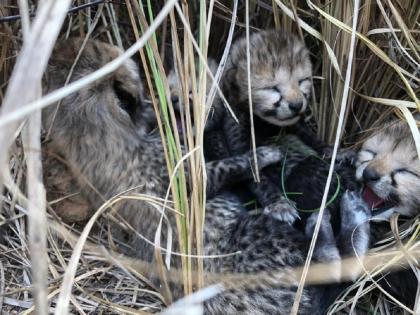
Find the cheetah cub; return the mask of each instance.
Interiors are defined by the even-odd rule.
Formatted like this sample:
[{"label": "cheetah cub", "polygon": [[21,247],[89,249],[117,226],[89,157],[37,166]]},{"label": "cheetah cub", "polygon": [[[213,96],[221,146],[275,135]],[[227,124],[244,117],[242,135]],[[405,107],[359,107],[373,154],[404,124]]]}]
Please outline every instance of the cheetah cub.
[{"label": "cheetah cub", "polygon": [[[271,30],[256,32],[250,36],[249,50],[250,56],[250,80],[253,114],[268,124],[283,127],[296,124],[307,107],[310,94],[312,69],[308,51],[302,42],[294,35]],[[231,155],[243,153],[250,149],[250,127],[247,58],[246,38],[240,38],[233,45],[223,78],[223,90],[239,121],[238,125],[229,114],[224,115],[223,130]],[[259,183],[250,183],[249,188],[255,194],[265,213],[269,213],[291,224],[298,216],[295,206],[285,199],[279,187],[271,184],[266,173],[261,172]]]},{"label": "cheetah cub", "polygon": [[420,213],[420,161],[416,149],[414,140],[410,130],[406,122],[401,121],[399,122],[394,122],[385,127],[364,142],[361,149],[358,154],[356,165],[356,178],[365,184],[364,195],[365,199],[374,211],[375,218],[382,219],[389,219],[395,212],[405,216],[412,217]]},{"label": "cheetah cub", "polygon": [[[185,100],[183,94],[181,81],[177,72],[173,67],[168,74],[167,78],[171,101],[173,105],[177,120],[180,120],[180,116],[185,110],[185,104],[188,102],[191,114],[192,114],[192,97],[192,83],[190,78],[185,88],[187,89],[188,100]],[[214,130],[221,119],[221,115],[225,113],[222,110],[222,103],[217,93],[211,105],[206,102],[204,110],[207,119],[204,127],[206,131]],[[209,69],[214,76],[217,70],[218,64],[213,58],[207,58],[206,62]],[[212,79],[207,72],[206,85],[206,96],[208,95],[212,86]],[[197,83],[199,79],[198,64],[198,59],[195,64]]]},{"label": "cheetah cub", "polygon": [[[128,60],[110,75],[64,98],[59,105],[49,106],[43,110],[43,123],[46,130],[51,130],[51,140],[47,147],[64,161],[73,175],[71,186],[77,185],[83,197],[94,209],[98,209],[106,200],[131,189],[130,192],[165,198],[169,183],[162,143],[159,134],[144,132],[143,127],[149,125],[151,119],[147,105],[144,100],[143,89],[136,64],[132,60]],[[135,232],[125,235],[124,252],[149,261],[154,257],[153,239],[161,218],[161,212],[152,204],[145,201],[133,200],[125,200],[114,207],[121,222],[125,225],[129,225],[149,242],[137,236]],[[252,177],[250,166],[251,152],[227,159],[215,161],[206,164],[208,178],[209,198],[234,178],[240,180]],[[57,44],[50,60],[44,84],[44,91],[47,92],[62,87],[82,44],[82,39],[71,39]],[[117,47],[98,41],[88,41],[73,71],[72,82],[98,69],[120,55],[122,51]],[[257,149],[261,168],[281,160],[280,150],[272,147],[262,147]],[[168,210],[165,214],[165,223],[175,227],[175,213]],[[167,242],[166,228],[162,228],[162,241]]]},{"label": "cheetah cub", "polygon": [[[224,134],[221,130],[223,119],[223,115],[229,114],[224,109],[223,104],[217,92],[211,106],[207,102],[207,98],[205,112],[207,116],[205,125],[203,138],[204,146],[203,148],[206,161],[211,161],[228,158],[234,154],[229,154],[229,148],[226,142]],[[168,75],[168,83],[172,102],[177,120],[181,121],[180,117],[185,110],[185,106],[186,100],[184,100],[181,83],[179,76],[175,69],[171,69]],[[214,76],[215,75],[219,64],[212,58],[207,58],[207,66]],[[207,74],[206,97],[207,97],[209,93],[212,85],[212,78]],[[189,98],[192,94],[192,85],[190,80],[187,86]],[[192,103],[192,99],[189,99],[189,107],[196,105]],[[197,72],[196,79],[199,79]],[[182,133],[181,128],[178,128],[180,132]],[[189,112],[193,112],[191,108]]]},{"label": "cheetah cub", "polygon": [[[372,210],[373,218],[371,225],[371,238],[373,247],[376,242],[380,242],[380,246],[384,246],[384,239],[394,239],[389,222],[384,222],[395,214],[399,214],[403,217],[411,218],[417,216],[420,212],[420,163],[412,133],[405,121],[395,121],[386,125],[366,140],[359,151],[356,162],[356,178],[364,184],[363,198]],[[403,269],[396,272],[388,272],[381,274],[378,280],[382,288],[410,308],[414,309],[417,296],[418,281],[414,271],[410,268]],[[420,115],[416,114],[415,119],[420,121]],[[405,241],[410,235],[401,238]],[[400,225],[400,231],[404,228]]]},{"label": "cheetah cub", "polygon": [[[148,123],[147,116],[141,115],[146,106],[141,93],[142,87],[137,68],[131,60],[127,61],[111,75],[64,98],[60,105],[50,106],[43,110],[43,122],[46,128],[51,128],[51,139],[50,148],[68,162],[71,172],[83,174],[76,179],[85,198],[97,209],[105,200],[134,187],[135,192],[163,198],[170,182],[166,170],[161,139],[156,135],[139,132],[139,126]],[[206,208],[204,239],[204,255],[239,253],[227,257],[205,260],[205,269],[211,273],[233,273],[254,274],[261,271],[269,272],[285,271],[304,262],[308,244],[307,238],[287,223],[280,223],[271,216],[251,215],[245,211],[242,204],[236,197],[215,189],[213,198],[209,198]],[[227,314],[289,314],[296,288],[282,285],[276,282],[263,280],[256,286],[248,288],[232,288],[207,301],[204,306],[206,315]],[[149,203],[137,200],[126,200],[115,206],[122,222],[129,222],[134,230],[150,240],[154,238],[162,213]],[[58,44],[50,60],[45,85],[45,91],[55,90],[63,85],[81,45],[82,39],[72,39]],[[209,186],[223,188],[223,182],[232,177],[241,179],[251,176],[249,169],[250,152],[223,160],[207,163]],[[73,80],[89,74],[121,54],[119,48],[97,41],[89,41],[73,71]],[[339,259],[334,252],[334,240],[328,220],[324,220],[315,254],[316,261],[328,261]],[[131,254],[148,261],[153,261],[154,247],[132,233],[124,242]],[[322,299],[322,291],[305,288],[299,314],[318,314],[321,306],[317,303]],[[357,195],[349,195],[341,201],[343,211],[349,212],[349,219],[344,224],[356,224],[360,216],[352,214],[353,209],[364,212],[365,206]],[[259,147],[257,151],[261,168],[277,162],[283,158],[278,149],[270,147]],[[175,214],[168,211],[165,218],[168,224],[174,225]],[[167,235],[163,232],[162,243],[168,239]],[[343,235],[343,240],[350,240],[350,235]],[[326,245],[329,249],[323,250]]]},{"label": "cheetah cub", "polygon": [[[271,215],[254,215],[246,211],[240,199],[234,194],[224,193],[213,199],[207,206],[206,211],[215,215],[206,218],[205,231],[205,254],[228,253],[240,253],[219,259],[207,260],[205,266],[210,275],[218,272],[240,274],[245,278],[256,274],[271,275],[267,278],[257,278],[243,287],[230,288],[204,303],[206,315],[263,314],[290,314],[296,291],[298,279],[291,285],[284,285],[279,281],[275,281],[277,273],[287,272],[291,268],[303,265],[313,233],[318,214],[314,213],[309,217],[304,234],[286,222],[280,222]],[[370,211],[360,195],[354,192],[346,192],[341,199],[341,223],[340,234],[335,237],[330,222],[330,215],[327,208],[325,211],[313,256],[313,261],[332,264],[330,275],[334,280],[340,276],[340,258],[354,255],[354,251],[361,256],[365,255],[369,242],[369,225]],[[323,314],[326,309],[336,298],[340,291],[335,290],[334,284],[330,290],[330,286],[306,286],[303,292],[298,314]],[[341,289],[343,285],[336,284]]]}]

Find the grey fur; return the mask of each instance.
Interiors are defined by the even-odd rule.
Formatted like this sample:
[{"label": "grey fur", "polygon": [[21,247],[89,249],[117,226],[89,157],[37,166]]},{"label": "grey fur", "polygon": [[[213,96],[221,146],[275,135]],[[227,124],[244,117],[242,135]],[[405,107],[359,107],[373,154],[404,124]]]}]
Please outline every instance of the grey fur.
[{"label": "grey fur", "polygon": [[[408,217],[412,217],[418,214],[420,210],[420,160],[417,154],[414,140],[406,121],[399,121],[390,123],[374,134],[364,142],[361,149],[358,154],[356,165],[356,178],[369,186],[376,195],[385,201],[389,201],[392,205],[388,210],[375,216],[375,218],[384,219],[388,219],[395,213],[399,213]],[[378,178],[374,180],[367,180],[363,174],[368,170],[377,174]]]},{"label": "grey fur", "polygon": [[[279,126],[286,126],[294,124],[299,120],[300,115],[305,111],[308,101],[311,84],[311,65],[308,52],[303,43],[294,35],[272,30],[256,32],[250,36],[251,95],[254,114],[269,123]],[[226,115],[223,125],[224,134],[230,151],[233,155],[246,152],[250,149],[250,133],[249,100],[248,91],[246,41],[243,37],[234,43],[227,65],[223,79],[224,92],[228,96],[228,100],[239,120],[238,125],[230,116]],[[264,208],[265,213],[271,213],[278,219],[292,224],[298,216],[297,212],[292,203],[286,200],[277,186],[271,184],[266,174],[262,171],[259,183],[249,183],[248,187],[256,196],[258,201]],[[302,104],[297,112],[291,108],[296,104]]]},{"label": "grey fur", "polygon": [[[169,182],[162,144],[159,135],[149,135],[141,130],[148,122],[148,117],[143,117],[142,112],[146,106],[142,93],[142,87],[137,68],[133,61],[129,60],[111,75],[63,99],[55,116],[56,106],[50,106],[43,111],[44,124],[48,129],[51,125],[51,139],[50,148],[65,159],[70,166],[74,174],[82,174],[76,178],[84,196],[93,207],[97,208],[106,200],[129,189],[137,187],[134,192],[165,198]],[[161,216],[155,208],[146,202],[129,200],[117,205],[119,215],[132,225],[134,229],[152,242]],[[45,91],[57,89],[63,85],[68,72],[81,44],[81,40],[75,39],[59,44],[51,59],[45,84]],[[223,187],[222,181],[241,179],[252,176],[249,168],[251,155],[247,154],[230,158],[225,162],[215,161],[209,164],[208,171],[210,181],[208,186],[214,190],[216,186]],[[86,47],[74,71],[73,80],[95,70],[119,55],[121,51],[117,48],[98,41],[90,41]],[[131,252],[142,258],[149,260],[153,257],[153,246],[129,234],[128,246]],[[280,151],[273,147],[259,148],[258,154],[262,167],[281,159]],[[174,226],[175,218],[173,213],[167,212],[169,222]],[[224,174],[225,170],[233,174],[232,178]],[[166,239],[164,231],[162,241]]]},{"label": "grey fur", "polygon": [[[136,192],[160,197],[165,195],[169,181],[160,138],[142,131],[143,126],[148,124],[148,117],[143,114],[146,105],[142,93],[142,87],[135,63],[128,61],[108,77],[64,98],[55,116],[56,106],[47,107],[43,112],[44,125],[52,130],[50,148],[63,157],[68,162],[73,173],[84,175],[76,180],[86,198],[96,209],[107,199],[136,186]],[[205,236],[205,254],[218,254],[241,250],[241,254],[219,259],[205,261],[205,270],[213,272],[228,272],[248,274],[263,271],[285,270],[304,263],[308,239],[288,224],[280,222],[269,215],[252,215],[243,211],[243,206],[235,196],[218,194],[216,190],[223,187],[223,181],[228,180],[227,174],[247,176],[249,169],[250,152],[221,161],[206,165],[212,178],[216,178],[210,185],[217,188],[213,193],[217,195],[209,201],[206,208]],[[288,314],[294,298],[296,287],[284,287],[270,281],[262,281],[248,288],[231,289],[205,303],[206,314]],[[153,206],[144,201],[123,201],[115,207],[119,214],[139,233],[152,241],[161,215]],[[45,90],[50,91],[61,87],[82,41],[77,39],[67,41],[58,45],[48,68]],[[74,80],[95,70],[120,54],[118,48],[96,41],[90,41],[74,71]],[[129,234],[126,238],[130,253],[151,262],[155,254],[152,246]],[[308,287],[304,292],[299,314],[316,314],[320,311],[318,304],[320,291]],[[282,156],[279,149],[271,147],[262,147],[258,149],[261,167],[280,161]],[[167,211],[169,223],[174,227],[174,214]],[[331,229],[327,227],[321,230],[330,233]],[[167,240],[163,231],[162,242]],[[331,240],[331,234],[324,239]]]}]

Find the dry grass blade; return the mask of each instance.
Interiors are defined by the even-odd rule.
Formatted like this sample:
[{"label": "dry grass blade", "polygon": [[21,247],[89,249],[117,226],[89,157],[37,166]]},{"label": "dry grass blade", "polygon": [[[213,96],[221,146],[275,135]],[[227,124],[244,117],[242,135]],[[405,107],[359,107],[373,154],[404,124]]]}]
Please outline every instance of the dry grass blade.
[{"label": "dry grass blade", "polygon": [[[410,73],[401,68],[399,65],[392,61],[392,59],[376,45],[365,36],[356,31],[357,37],[365,43],[371,50],[375,54],[395,70],[403,82],[410,96],[414,101],[417,105],[417,106],[420,111],[420,102],[417,97],[416,93],[413,90],[405,75],[409,76],[418,81],[419,79],[414,76]],[[328,14],[315,5],[309,0],[308,1],[312,7],[316,9],[319,13],[332,23],[348,33],[352,32],[351,28],[341,21]]]},{"label": "dry grass blade", "polygon": [[28,5],[27,0],[19,0],[19,7],[20,13],[22,17],[22,32],[24,40],[28,40],[27,39],[29,35],[30,27],[29,13],[28,9]]},{"label": "dry grass blade", "polygon": [[[47,280],[48,268],[47,244],[46,235],[48,230],[46,216],[46,195],[42,180],[41,145],[40,141],[41,127],[41,112],[36,112],[29,118],[26,130],[26,150],[25,150],[27,162],[27,181],[29,205],[28,209],[29,227],[29,242],[33,275],[33,291],[36,308],[35,314],[46,314],[48,309],[47,298]],[[39,85],[39,97],[41,94],[41,88]]]},{"label": "dry grass blade", "polygon": [[[108,201],[101,206],[89,220],[85,226],[82,233],[76,243],[72,253],[70,261],[66,269],[62,283],[60,287],[60,293],[55,310],[55,315],[68,314],[68,305],[71,297],[71,293],[79,260],[81,256],[83,248],[88,238],[90,232],[94,224],[98,219],[107,209],[111,208],[122,200],[124,200],[124,196],[116,196],[116,197]],[[137,198],[141,199],[148,200],[147,196],[140,196]]]},{"label": "dry grass blade", "polygon": [[[35,111],[52,104],[73,93],[85,86],[92,83],[117,69],[129,58],[139,51],[138,50],[144,46],[147,41],[154,33],[177,1],[178,0],[169,0],[156,17],[154,21],[147,30],[146,30],[141,38],[121,55],[98,70],[78,80],[73,82],[67,86],[56,90],[36,101],[30,102],[16,110],[6,112],[4,104],[2,107],[2,112],[4,112],[0,117],[0,128],[2,128],[6,125],[9,125],[23,118],[29,114]],[[18,103],[22,103],[20,97]],[[1,153],[0,158],[2,158]]]},{"label": "dry grass blade", "polygon": [[[71,0],[64,0],[59,3],[52,0],[42,2],[32,27],[31,32],[24,44],[17,60],[0,112],[0,118],[5,116],[14,111],[18,110],[20,104],[24,104],[34,100],[36,89],[40,83],[54,44],[68,8],[70,4]],[[3,148],[0,154],[0,170],[3,174],[8,155],[8,149],[14,139],[13,135],[17,130],[19,123],[16,121],[7,128],[1,128],[0,137],[0,142]],[[37,63],[32,61],[37,59]]]},{"label": "dry grass blade", "polygon": [[2,263],[0,260],[0,309],[3,309],[4,291],[5,287],[5,277],[4,268]]},{"label": "dry grass blade", "polygon": [[217,85],[218,85],[222,76],[223,72],[230,49],[233,37],[234,29],[237,17],[237,14],[238,0],[234,0],[234,5],[232,13],[232,18],[231,23],[229,28],[229,32],[225,47],[216,74],[209,93],[207,97],[207,107],[209,107],[213,103],[216,92]]},{"label": "dry grass blade", "polygon": [[354,7],[351,40],[349,50],[348,63],[346,73],[343,95],[341,102],[338,126],[337,127],[336,135],[331,162],[326,183],[322,200],[317,220],[312,239],[302,275],[296,294],[291,313],[294,315],[298,314],[299,305],[305,282],[307,273],[312,257],[322,220],[322,217],[325,209],[334,169],[340,139],[344,124],[344,117],[346,110],[347,99],[349,91],[350,79],[352,71],[353,56],[355,49],[355,35],[358,18],[359,0],[354,0]]},{"label": "dry grass blade", "polygon": [[420,64],[420,47],[418,43],[411,35],[411,33],[408,28],[403,18],[396,9],[395,7],[390,0],[386,0],[393,14],[396,18],[396,23],[400,26],[401,30],[404,34],[412,53],[417,61],[412,60],[416,63],[417,67],[420,67],[419,62]]},{"label": "dry grass blade", "polygon": [[[420,79],[419,12],[410,0],[367,0],[358,7],[356,0],[334,1],[263,0],[197,1],[158,0],[98,1],[65,0],[61,1],[4,0],[0,6],[0,107],[1,181],[5,188],[0,199],[0,313],[45,314],[49,313],[96,314],[106,313],[127,314],[203,314],[202,302],[225,290],[260,290],[263,285],[294,287],[301,279],[293,310],[296,315],[303,285],[336,283],[331,271],[337,265],[309,263],[323,210],[319,217],[305,266],[251,273],[209,273],[205,267],[208,260],[229,261],[240,251],[206,255],[203,245],[206,199],[205,148],[206,136],[204,126],[212,113],[210,109],[216,98],[234,115],[221,90],[224,69],[233,40],[242,37],[249,39],[249,32],[274,28],[279,31],[299,33],[309,49],[313,63],[313,98],[306,120],[321,140],[334,145],[334,156],[339,145],[356,147],[385,123],[397,117],[408,124],[420,157],[420,138],[418,117]],[[92,183],[87,184],[105,203],[87,224],[66,225],[55,213],[61,202],[84,194],[72,193],[49,200],[45,214],[44,193],[40,177],[40,110],[109,75],[138,51],[141,59],[140,75],[150,89],[144,105],[153,104],[163,145],[169,184],[166,196],[140,195],[130,189],[109,200],[102,196]],[[420,222],[418,217],[407,220],[393,217],[390,231],[374,244],[366,256],[343,259],[341,263],[341,281],[353,281],[330,307],[327,314],[362,313],[383,315],[420,314],[420,285],[413,306],[400,295],[391,293],[387,274],[403,268],[419,278]],[[76,79],[69,76],[62,88],[40,98],[38,87],[58,33],[60,40],[76,36],[87,40],[96,39],[121,47],[124,53],[94,73]],[[145,236],[121,216],[106,209],[116,203],[129,201],[147,204],[163,218],[154,238]],[[123,256],[119,252],[128,245],[112,235],[109,221],[155,249],[157,258],[153,263]],[[182,107],[179,114],[172,103],[167,75],[172,68],[181,82]],[[191,295],[170,305],[172,283]],[[152,273],[161,276],[166,292],[147,277]],[[208,68],[210,57],[220,62],[216,73]],[[324,194],[331,183],[331,163]],[[160,231],[166,228],[166,244],[160,238]],[[249,50],[247,46],[248,84],[250,80]],[[170,214],[177,218],[176,224],[168,225]],[[168,267],[173,260],[182,261],[182,265]],[[325,208],[325,195],[320,208]],[[248,85],[248,94],[254,87]],[[84,181],[85,175],[77,174]]]},{"label": "dry grass blade", "polygon": [[256,145],[254,125],[253,110],[252,100],[251,83],[251,68],[250,51],[249,16],[249,1],[245,0],[245,13],[246,35],[246,46],[247,78],[248,92],[249,108],[250,126],[251,144],[252,142],[253,158],[254,170],[253,172],[255,177],[255,181],[258,182],[260,181],[259,174],[258,165],[258,161],[256,151]]},{"label": "dry grass blade", "polygon": [[220,293],[224,288],[220,285],[213,285],[200,290],[186,297],[181,299],[174,303],[161,314],[163,315],[203,315],[203,310],[202,303]]},{"label": "dry grass blade", "polygon": [[[44,71],[55,41],[64,19],[70,1],[62,1],[59,6],[55,1],[46,1],[42,4],[30,31],[29,26],[29,19],[27,13],[27,1],[22,1],[21,11],[24,18],[24,33],[25,41],[17,62],[2,105],[1,112],[1,117],[14,110],[22,103],[30,102],[41,95],[41,78]],[[27,180],[29,203],[29,241],[31,256],[33,280],[33,290],[36,314],[48,314],[47,293],[47,268],[48,264],[46,234],[47,229],[45,209],[45,192],[42,181],[42,171],[40,150],[41,114],[39,110],[30,117],[26,130],[27,148],[26,152],[28,169]],[[3,148],[0,154],[0,172],[6,175],[9,171],[5,167],[8,156],[8,149],[14,139],[13,135],[18,127],[18,121],[12,127],[3,129],[0,133],[0,142]],[[0,179],[0,187],[4,183]],[[34,58],[38,61],[33,63]]]},{"label": "dry grass blade", "polygon": [[[420,259],[420,245],[418,242],[413,244],[405,244],[403,250],[399,249],[390,248],[374,252],[373,250],[363,257],[353,257],[342,259],[342,271],[340,281],[347,281],[354,278],[355,274],[354,266],[359,266],[364,267],[356,272],[358,274],[365,274],[370,277],[374,277],[383,272],[393,270],[397,270],[404,266],[408,265],[405,255],[409,255],[414,259]],[[267,282],[281,284],[287,286],[295,286],[296,280],[302,273],[304,266],[297,266],[286,271],[281,269],[269,270],[251,274],[231,273],[215,273],[211,272],[205,274],[208,285],[220,283],[224,285],[224,289],[235,288],[251,288],[258,287],[262,283]],[[147,270],[154,270],[158,267],[148,262],[129,257],[125,257],[120,254],[112,252],[107,252],[104,248],[86,240],[85,244],[85,248],[91,253],[102,257],[106,260],[117,260],[127,268],[131,268],[141,273]],[[337,282],[337,278],[329,272],[334,263],[313,263],[308,270],[307,284],[325,284]],[[63,238],[69,243],[74,244],[78,242],[77,236],[69,232],[57,223],[52,223],[51,227],[59,237]],[[171,281],[175,283],[182,282],[182,271],[175,269],[168,271],[168,276]],[[118,202],[117,199],[111,202]]]}]

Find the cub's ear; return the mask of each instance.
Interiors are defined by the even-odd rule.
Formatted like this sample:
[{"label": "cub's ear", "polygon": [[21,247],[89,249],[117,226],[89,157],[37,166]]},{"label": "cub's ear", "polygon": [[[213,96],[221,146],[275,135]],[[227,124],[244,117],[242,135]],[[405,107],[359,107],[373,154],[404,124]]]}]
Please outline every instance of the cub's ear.
[{"label": "cub's ear", "polygon": [[72,64],[75,59],[82,44],[83,39],[79,38],[69,38],[71,39],[57,41],[50,59],[50,65],[58,65],[67,66]]},{"label": "cub's ear", "polygon": [[231,64],[230,67],[225,69],[222,79],[223,84],[228,87],[232,85],[235,81],[236,83],[235,76],[236,70],[236,66],[235,66]]},{"label": "cub's ear", "polygon": [[119,104],[122,109],[127,112],[133,122],[136,122],[138,112],[142,106],[141,99],[138,95],[133,95],[131,92],[124,88],[124,84],[120,81],[114,80],[113,84],[113,88],[116,95],[119,101]]}]

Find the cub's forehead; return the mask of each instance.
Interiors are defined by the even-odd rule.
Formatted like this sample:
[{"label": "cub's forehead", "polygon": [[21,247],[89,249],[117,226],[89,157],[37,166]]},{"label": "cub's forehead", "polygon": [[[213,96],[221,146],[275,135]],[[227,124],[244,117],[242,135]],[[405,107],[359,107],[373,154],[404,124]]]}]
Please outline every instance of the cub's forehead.
[{"label": "cub's forehead", "polygon": [[414,142],[413,137],[409,128],[406,122],[402,121],[398,121],[396,122],[390,123],[385,126],[380,130],[375,133],[369,138],[364,142],[363,146],[370,146],[382,144],[386,146],[389,145],[403,144],[408,147],[414,146]]},{"label": "cub's forehead", "polygon": [[[379,132],[379,133],[373,135],[364,142],[362,146],[362,149],[381,149],[379,148],[385,149],[386,146],[391,146],[394,142],[392,138],[393,137],[386,136],[383,132]],[[384,145],[383,146],[383,147],[380,146]]]},{"label": "cub's forehead", "polygon": [[393,156],[399,160],[406,160],[415,163],[412,165],[420,165],[418,156],[417,155],[414,141],[408,128],[402,128],[401,124],[392,126],[392,125],[385,128],[380,132],[367,139],[363,144],[361,150],[366,150],[381,154],[382,155],[388,155]]},{"label": "cub's forehead", "polygon": [[377,153],[380,152],[386,152],[391,153],[400,147],[408,148],[410,147],[408,141],[400,141],[403,139],[397,138],[395,134],[389,133],[382,130],[382,131],[373,135],[364,142],[361,149],[373,151]]},{"label": "cub's forehead", "polygon": [[293,69],[292,70],[293,76],[298,77],[296,78],[309,77],[312,75],[312,68],[308,58],[308,62],[304,62],[294,65]]}]

